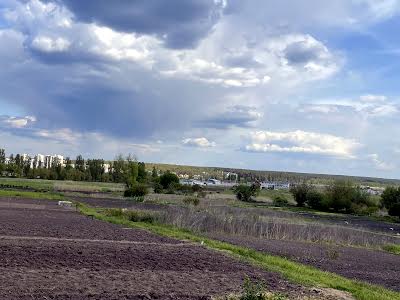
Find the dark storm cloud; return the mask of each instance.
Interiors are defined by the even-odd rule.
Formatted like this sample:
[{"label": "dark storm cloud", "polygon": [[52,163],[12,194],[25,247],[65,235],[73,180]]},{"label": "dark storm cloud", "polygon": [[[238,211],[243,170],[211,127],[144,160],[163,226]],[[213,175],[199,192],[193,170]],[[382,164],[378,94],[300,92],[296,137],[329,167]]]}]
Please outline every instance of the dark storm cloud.
[{"label": "dark storm cloud", "polygon": [[318,60],[320,54],[322,50],[321,47],[311,47],[304,42],[305,41],[301,41],[289,45],[285,50],[285,57],[290,63],[295,64],[304,64],[310,61],[317,60]]},{"label": "dark storm cloud", "polygon": [[112,1],[104,0],[58,0],[74,13],[77,19],[83,22],[92,23],[92,22],[109,27],[115,30],[125,32],[135,32],[145,34],[153,34],[164,40],[169,48],[188,48],[193,47],[211,30],[213,26],[218,20],[223,8],[221,4],[213,0],[170,0],[166,1],[152,0],[116,0]]},{"label": "dark storm cloud", "polygon": [[204,119],[197,122],[197,125],[203,127],[220,129],[224,129],[235,126],[236,127],[241,127],[246,128],[254,126],[252,123],[260,119],[262,114],[258,112],[256,108],[247,106],[238,105],[231,107],[226,111]]}]

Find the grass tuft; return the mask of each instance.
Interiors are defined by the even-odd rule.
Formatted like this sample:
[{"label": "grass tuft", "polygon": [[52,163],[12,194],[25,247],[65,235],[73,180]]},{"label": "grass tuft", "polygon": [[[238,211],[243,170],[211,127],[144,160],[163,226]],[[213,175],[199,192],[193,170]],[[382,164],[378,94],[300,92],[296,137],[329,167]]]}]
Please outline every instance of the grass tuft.
[{"label": "grass tuft", "polygon": [[383,246],[383,250],[387,251],[388,252],[393,254],[400,255],[400,245],[398,244],[391,244]]}]

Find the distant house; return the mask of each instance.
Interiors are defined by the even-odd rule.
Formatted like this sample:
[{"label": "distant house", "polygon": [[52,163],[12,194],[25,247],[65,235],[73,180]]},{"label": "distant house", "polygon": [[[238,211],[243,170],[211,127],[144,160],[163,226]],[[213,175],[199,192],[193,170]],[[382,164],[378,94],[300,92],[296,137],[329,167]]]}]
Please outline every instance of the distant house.
[{"label": "distant house", "polygon": [[290,189],[290,183],[286,182],[261,182],[260,187],[261,185],[261,189],[279,190],[286,190]]}]

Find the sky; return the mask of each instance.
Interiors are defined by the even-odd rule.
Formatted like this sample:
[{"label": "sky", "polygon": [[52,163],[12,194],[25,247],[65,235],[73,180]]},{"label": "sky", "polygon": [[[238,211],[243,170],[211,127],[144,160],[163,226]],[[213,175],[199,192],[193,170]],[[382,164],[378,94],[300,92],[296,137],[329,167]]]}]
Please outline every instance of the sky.
[{"label": "sky", "polygon": [[119,153],[133,153],[141,161],[179,164],[396,178],[400,178],[400,100],[399,96],[400,68],[400,0],[168,0],[0,0],[0,147],[11,153],[82,155],[86,157],[111,159]]}]

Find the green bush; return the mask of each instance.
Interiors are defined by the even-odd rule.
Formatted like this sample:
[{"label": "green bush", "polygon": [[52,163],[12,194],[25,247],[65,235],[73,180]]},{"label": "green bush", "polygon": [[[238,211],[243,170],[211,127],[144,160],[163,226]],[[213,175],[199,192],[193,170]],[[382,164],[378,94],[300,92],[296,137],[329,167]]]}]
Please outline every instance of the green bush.
[{"label": "green bush", "polygon": [[246,185],[238,185],[233,188],[234,193],[235,193],[238,200],[246,202],[250,202],[253,200],[252,198],[257,196],[259,191],[259,187],[255,185],[250,186]]},{"label": "green bush", "polygon": [[265,288],[263,283],[259,282],[254,283],[248,278],[250,277],[246,277],[243,286],[243,293],[239,299],[242,300],[266,300],[268,299],[266,295],[265,294]]},{"label": "green bush", "polygon": [[104,211],[107,216],[108,216],[123,218],[133,222],[137,222],[154,223],[156,220],[156,215],[145,211],[139,211],[119,209],[108,209]]},{"label": "green bush", "polygon": [[284,197],[280,195],[276,195],[278,196],[274,196],[273,201],[273,205],[276,206],[281,207],[288,206],[289,204],[288,200]]},{"label": "green bush", "polygon": [[183,203],[187,204],[188,205],[192,205],[196,206],[199,205],[200,201],[199,198],[195,197],[187,197],[183,199]]},{"label": "green bush", "polygon": [[327,204],[325,200],[324,194],[320,192],[313,190],[309,190],[306,196],[306,202],[308,206],[314,209],[319,210],[326,210],[327,208]]},{"label": "green bush", "polygon": [[290,191],[292,194],[297,204],[297,206],[302,207],[306,203],[307,199],[307,195],[311,188],[308,184],[304,183],[300,184],[291,186]]},{"label": "green bush", "polygon": [[155,182],[153,186],[154,193],[159,194],[163,193],[163,187],[160,183],[156,182]]},{"label": "green bush", "polygon": [[168,189],[172,183],[180,184],[179,183],[179,179],[177,175],[172,173],[169,171],[167,171],[167,172],[160,176],[159,179],[160,184],[162,185],[164,189]]},{"label": "green bush", "polygon": [[129,197],[133,198],[140,197],[144,198],[143,197],[148,194],[148,189],[147,185],[138,183],[136,183],[129,188],[125,190],[124,195],[124,197]]},{"label": "green bush", "polygon": [[400,187],[397,188],[393,187],[387,187],[384,191],[381,197],[382,203],[384,206],[388,211],[389,215],[393,216],[397,216],[400,217]]}]

